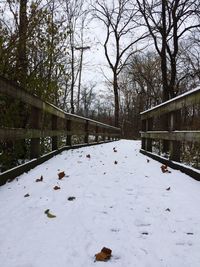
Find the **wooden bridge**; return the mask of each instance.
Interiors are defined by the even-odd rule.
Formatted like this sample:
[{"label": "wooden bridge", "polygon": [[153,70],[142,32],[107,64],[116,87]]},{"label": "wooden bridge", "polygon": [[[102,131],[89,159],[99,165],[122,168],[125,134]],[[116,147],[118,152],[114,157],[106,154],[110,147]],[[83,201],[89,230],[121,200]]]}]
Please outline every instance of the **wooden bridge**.
[{"label": "wooden bridge", "polygon": [[[105,246],[112,249],[112,256],[108,265],[129,267],[136,266],[191,266],[198,267],[200,262],[199,221],[200,183],[191,179],[181,172],[167,168],[162,172],[162,166],[158,161],[185,172],[200,181],[200,170],[183,165],[183,142],[190,142],[199,155],[200,131],[189,124],[183,124],[181,120],[186,109],[199,112],[200,96],[200,89],[194,90],[142,113],[142,142],[130,140],[119,140],[114,143],[109,142],[120,138],[120,129],[90,119],[69,114],[13,85],[4,79],[0,79],[0,93],[27,104],[30,110],[30,121],[25,128],[0,127],[0,141],[5,142],[30,139],[30,158],[28,162],[0,174],[0,184],[34,168],[16,179],[12,182],[0,187],[0,214],[2,214],[0,222],[0,265],[5,267],[16,266],[71,266],[76,267],[83,266],[92,267],[96,265],[94,256]],[[52,151],[45,155],[41,155],[41,140],[45,137],[49,137]],[[75,144],[73,140],[74,136],[78,136],[82,144]],[[44,163],[43,162],[59,153],[60,154]],[[61,147],[61,139],[66,143]],[[89,146],[102,143],[102,146]],[[199,128],[199,117],[196,124]],[[74,150],[70,148],[81,148]],[[152,160],[151,157],[159,161]]]},{"label": "wooden bridge", "polygon": [[[92,145],[115,140],[120,139],[120,129],[91,119],[71,114],[68,113],[49,103],[42,100],[36,96],[30,94],[26,91],[3,78],[0,78],[0,93],[29,106],[30,110],[29,122],[26,128],[11,128],[0,125],[0,141],[5,142],[28,139],[30,142],[30,161],[0,174],[0,185],[4,184],[7,180],[11,180],[23,173],[38,165],[64,150],[84,146]],[[200,180],[199,171],[181,164],[180,164],[182,152],[181,151],[181,146],[183,142],[194,142],[200,146],[200,123],[198,122],[198,129],[190,130],[186,130],[182,129],[181,120],[181,111],[188,107],[197,107],[199,110],[200,100],[200,88],[190,91],[184,94],[141,113],[142,125],[142,130],[141,134],[142,140],[142,144],[141,153],[149,156],[167,165],[180,170],[188,174],[196,179]],[[41,138],[50,137],[51,147],[52,151],[44,155],[41,155]],[[82,137],[82,142],[76,145],[72,142],[73,136]],[[156,141],[159,141],[159,149],[156,150],[160,155],[156,154],[154,150]],[[59,138],[65,141],[65,145],[60,146]],[[48,119],[48,126],[45,125],[45,119]],[[167,122],[163,127],[163,121]],[[197,153],[200,154],[197,146]]]}]

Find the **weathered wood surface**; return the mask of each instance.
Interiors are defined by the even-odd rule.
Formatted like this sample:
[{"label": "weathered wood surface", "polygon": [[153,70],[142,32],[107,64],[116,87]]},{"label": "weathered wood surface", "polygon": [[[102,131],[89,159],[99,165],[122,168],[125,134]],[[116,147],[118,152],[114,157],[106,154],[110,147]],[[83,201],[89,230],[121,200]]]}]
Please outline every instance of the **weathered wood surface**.
[{"label": "weathered wood surface", "polygon": [[[152,150],[152,140],[161,140],[164,145],[160,147],[162,153],[169,152],[169,160],[166,160],[167,164],[172,161],[179,162],[181,161],[181,142],[193,142],[200,143],[200,130],[196,129],[195,131],[181,130],[181,109],[186,107],[193,106],[200,104],[200,88],[196,89],[188,92],[163,103],[155,107],[141,113],[142,125],[141,137],[142,139],[142,148],[141,152],[154,158],[162,162],[159,157],[155,154],[151,154]],[[153,120],[157,117],[164,118],[160,121],[162,122],[164,121],[168,123],[161,125],[162,131],[154,131],[152,126],[153,124]],[[183,167],[180,169],[187,173],[191,173],[191,176],[196,177],[200,174],[196,174],[195,171],[190,172]]]},{"label": "weathered wood surface", "polygon": [[36,108],[41,110],[42,112],[46,112],[56,116],[60,118],[77,122],[86,124],[84,123],[87,121],[92,125],[97,125],[101,127],[118,131],[120,131],[120,129],[116,127],[105,124],[91,119],[72,114],[66,112],[55,106],[54,105],[47,102],[43,101],[38,97],[34,95],[32,95],[27,92],[20,87],[1,77],[0,78],[0,93],[19,100]]},{"label": "weathered wood surface", "polygon": [[141,119],[144,120],[153,117],[157,117],[167,113],[181,109],[188,106],[195,105],[200,103],[200,88],[197,89],[190,92],[190,91],[186,93],[181,96],[178,96],[157,106],[146,111],[140,113],[141,115]]},{"label": "weathered wood surface", "polygon": [[[31,139],[30,156],[32,160],[25,164],[19,166],[0,174],[0,185],[4,183],[9,179],[12,179],[26,171],[27,171],[55,155],[66,149],[92,145],[101,143],[99,136],[105,142],[107,142],[106,138],[113,141],[120,138],[121,129],[88,118],[70,114],[47,102],[43,101],[38,97],[30,94],[16,84],[13,83],[5,79],[0,77],[0,94],[7,96],[25,103],[31,107],[30,124],[28,128],[8,128],[1,126],[0,129],[0,141],[2,142],[13,141],[21,139]],[[46,137],[51,137],[52,152],[46,155],[40,156],[40,138],[44,138]],[[72,136],[84,136],[84,140],[85,144],[75,145],[72,144]],[[47,115],[49,122],[48,129],[43,129],[42,121],[41,118],[48,113],[51,116]],[[66,146],[61,148],[58,147],[58,137],[65,138],[65,142]],[[95,137],[96,143],[89,143],[91,136]]]},{"label": "weathered wood surface", "polygon": [[[61,130],[43,130],[33,129],[13,128],[0,128],[0,140],[2,141],[15,140],[24,139],[43,138],[48,137],[74,135],[80,136],[85,134],[85,131],[83,130],[76,131],[76,130],[71,131]],[[89,135],[100,136],[108,136],[108,134],[105,132],[97,132],[99,133],[88,132],[88,137]],[[120,134],[114,133],[109,133],[110,138],[111,137],[115,136],[119,138]]]},{"label": "weathered wood surface", "polygon": [[196,142],[200,142],[200,131],[172,131],[174,132],[166,131],[148,131],[146,132],[141,132],[141,137],[144,138],[157,139],[164,140],[181,141]]}]

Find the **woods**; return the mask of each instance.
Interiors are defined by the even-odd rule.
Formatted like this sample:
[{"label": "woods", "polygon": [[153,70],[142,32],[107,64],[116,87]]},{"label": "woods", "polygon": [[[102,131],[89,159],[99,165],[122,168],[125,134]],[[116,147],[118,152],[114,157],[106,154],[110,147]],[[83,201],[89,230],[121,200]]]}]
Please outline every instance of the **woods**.
[{"label": "woods", "polygon": [[[192,0],[171,0],[167,1],[153,0],[95,0],[88,1],[78,0],[39,0],[31,1],[3,0],[0,4],[0,76],[5,78],[22,87],[28,92],[45,100],[68,112],[84,116],[120,127],[124,138],[138,138],[141,127],[140,112],[189,90],[197,87],[200,83],[200,5],[198,1]],[[0,94],[0,106],[2,113],[0,120],[1,127],[16,127],[27,128],[31,123],[29,107]],[[85,72],[87,68],[93,69],[93,60],[90,55],[95,51],[97,45],[92,34],[96,34],[99,46],[102,52],[101,57],[105,59],[105,65],[98,68],[104,71],[105,80],[100,84],[90,76],[85,79]],[[21,158],[26,158],[26,144],[21,141],[14,143],[1,143],[1,150],[6,148],[8,153],[13,153],[13,146],[17,147],[16,159]],[[191,111],[185,110],[184,116],[194,116],[192,129],[198,124],[199,106]],[[95,32],[96,25],[101,28],[101,32]],[[166,117],[162,123],[168,124]]]}]

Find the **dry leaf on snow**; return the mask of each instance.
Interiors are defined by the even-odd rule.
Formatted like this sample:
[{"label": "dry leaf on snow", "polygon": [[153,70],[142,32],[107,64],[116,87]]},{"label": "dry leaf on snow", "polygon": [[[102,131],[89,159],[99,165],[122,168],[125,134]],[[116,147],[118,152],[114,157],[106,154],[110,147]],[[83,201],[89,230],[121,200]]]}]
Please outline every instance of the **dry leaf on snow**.
[{"label": "dry leaf on snow", "polygon": [[59,181],[60,180],[65,177],[65,172],[63,171],[59,173],[58,174],[59,179],[58,177]]},{"label": "dry leaf on snow", "polygon": [[54,188],[52,189],[56,190],[60,190],[60,187],[58,186],[54,186]]},{"label": "dry leaf on snow", "polygon": [[55,218],[57,216],[52,214],[51,214],[49,209],[47,209],[47,211],[46,209],[44,213],[47,215],[48,218]]},{"label": "dry leaf on snow", "polygon": [[95,256],[95,260],[98,261],[107,261],[111,258],[112,250],[108,248],[104,247],[105,248],[102,248],[101,252],[97,253]]},{"label": "dry leaf on snow", "polygon": [[41,178],[36,179],[35,183],[36,182],[42,182],[43,180],[43,176],[39,177]]}]

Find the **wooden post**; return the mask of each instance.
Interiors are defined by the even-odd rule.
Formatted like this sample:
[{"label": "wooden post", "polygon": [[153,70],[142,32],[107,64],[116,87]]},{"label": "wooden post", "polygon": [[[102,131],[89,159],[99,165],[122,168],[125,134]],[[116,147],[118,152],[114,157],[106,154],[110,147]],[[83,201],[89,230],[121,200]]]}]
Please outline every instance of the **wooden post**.
[{"label": "wooden post", "polygon": [[104,143],[105,141],[105,128],[103,128],[103,134],[102,139]]},{"label": "wooden post", "polygon": [[96,125],[95,134],[96,132],[95,138],[95,142],[98,143],[98,133],[99,129],[98,125]]},{"label": "wooden post", "polygon": [[107,133],[108,135],[108,141],[110,141],[111,137],[110,139],[110,134],[111,130],[109,128]]},{"label": "wooden post", "polygon": [[[34,129],[40,129],[41,127],[41,110],[37,108],[33,107],[31,107],[31,128]],[[33,138],[32,140],[31,138],[30,149],[30,159],[37,158],[40,156],[40,138]]]},{"label": "wooden post", "polygon": [[[146,129],[147,131],[151,131],[153,128],[153,118],[148,118],[150,119],[146,120]],[[149,139],[149,137],[146,141],[146,150],[150,152],[152,152],[152,139]]]},{"label": "wooden post", "polygon": [[[170,141],[170,160],[171,160],[175,161],[180,162],[181,144],[181,142],[179,141]],[[172,112],[170,114],[170,132],[171,132],[175,130],[179,130],[180,128],[181,115],[181,111],[179,109],[178,111]]]},{"label": "wooden post", "polygon": [[84,143],[89,143],[89,122],[90,121],[86,120],[85,125],[85,132]]},{"label": "wooden post", "polygon": [[[52,151],[55,150],[59,149],[58,148],[58,137],[57,136],[53,136],[52,139]],[[57,116],[53,115],[52,116],[52,130],[57,130]]]},{"label": "wooden post", "polygon": [[[169,131],[170,127],[169,126],[169,113],[162,115],[161,119],[162,131]],[[169,141],[167,140],[162,140],[162,153],[168,153],[169,151]]]},{"label": "wooden post", "polygon": [[[146,130],[146,120],[142,120],[142,132],[145,132]],[[141,147],[144,151],[145,149],[146,138],[142,138],[142,142]]]},{"label": "wooden post", "polygon": [[[71,134],[67,134],[66,143],[67,146],[72,146],[72,139],[71,141],[72,137],[71,139],[72,135]],[[71,120],[67,120],[66,125],[66,130],[71,132],[72,128],[72,121]]]}]

